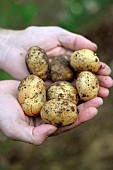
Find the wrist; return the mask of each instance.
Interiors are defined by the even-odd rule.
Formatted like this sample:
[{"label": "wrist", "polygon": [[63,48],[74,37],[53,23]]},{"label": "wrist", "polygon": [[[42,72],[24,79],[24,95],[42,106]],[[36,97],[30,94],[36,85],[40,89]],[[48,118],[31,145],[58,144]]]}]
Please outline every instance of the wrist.
[{"label": "wrist", "polygon": [[0,29],[0,69],[3,69],[4,71],[4,67],[6,56],[8,55],[8,51],[9,51],[11,45],[11,41],[12,35],[14,31],[12,30],[10,30]]}]

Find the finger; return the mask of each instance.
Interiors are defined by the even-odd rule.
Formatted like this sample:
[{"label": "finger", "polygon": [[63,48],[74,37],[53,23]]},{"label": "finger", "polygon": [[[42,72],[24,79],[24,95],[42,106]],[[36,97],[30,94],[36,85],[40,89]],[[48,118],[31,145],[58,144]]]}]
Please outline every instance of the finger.
[{"label": "finger", "polygon": [[113,81],[111,77],[107,76],[99,76],[101,75],[97,76],[97,77],[99,81],[100,86],[107,88],[109,88],[113,86]]},{"label": "finger", "polygon": [[51,86],[52,82],[51,80],[47,80],[45,81],[46,89],[46,90]]},{"label": "finger", "polygon": [[78,34],[75,34],[65,30],[63,30],[60,35],[58,41],[59,39],[59,41],[63,47],[69,49],[73,51],[82,49],[84,48],[89,49],[95,51],[97,50],[97,45],[92,42],[86,38]]},{"label": "finger", "polygon": [[94,98],[86,102],[79,105],[78,108],[80,111],[81,111],[90,107],[96,107],[96,108],[100,107],[103,103],[103,102],[102,98],[98,97],[97,97],[95,98]]},{"label": "finger", "polygon": [[98,111],[95,107],[89,107],[81,111],[80,112],[80,113],[77,120],[74,125],[75,126],[77,126],[84,122],[85,122],[91,119],[95,116],[97,115]]},{"label": "finger", "polygon": [[47,123],[39,116],[36,116],[34,121],[35,123],[35,127],[39,126],[43,124],[43,125]]},{"label": "finger", "polygon": [[[24,122],[22,123],[16,124],[15,127],[16,127],[15,130],[8,132],[7,136],[11,138],[11,139],[18,140],[29,143],[36,145],[40,145],[41,144],[45,141],[48,136],[55,132],[57,128],[55,126],[49,125],[46,124],[35,127],[34,126],[30,126],[26,125],[26,123]],[[13,129],[12,127],[11,129]]]},{"label": "finger", "polygon": [[75,122],[75,123],[72,124],[72,125],[64,127],[62,127],[58,129],[57,130],[53,135],[57,135],[65,132],[70,130],[83,123],[84,122],[85,122],[91,119],[95,116],[96,116],[98,112],[96,108],[94,107],[90,107],[81,111],[80,112],[78,118]]},{"label": "finger", "polygon": [[111,71],[110,67],[106,64],[102,62],[101,61],[101,66],[98,72],[96,73],[100,75],[106,76],[110,75]]},{"label": "finger", "polygon": [[108,96],[109,94],[109,90],[106,88],[100,86],[98,96],[104,98]]}]

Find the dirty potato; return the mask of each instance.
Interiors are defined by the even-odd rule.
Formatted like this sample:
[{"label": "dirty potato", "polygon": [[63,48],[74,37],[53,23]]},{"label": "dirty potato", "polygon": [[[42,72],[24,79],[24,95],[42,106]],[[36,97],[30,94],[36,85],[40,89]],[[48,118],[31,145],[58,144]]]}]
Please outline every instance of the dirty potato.
[{"label": "dirty potato", "polygon": [[54,83],[50,86],[50,87],[47,92],[47,98],[48,100],[56,98],[57,99],[66,99],[76,104],[78,103],[78,93],[76,89],[72,83],[65,81],[58,81]]},{"label": "dirty potato", "polygon": [[46,52],[44,50],[37,46],[34,46],[30,47],[26,55],[25,61],[26,59],[26,64],[30,73],[38,76],[42,79],[44,80],[48,77],[50,70],[50,66],[48,58]]},{"label": "dirty potato", "polygon": [[76,82],[76,87],[78,91],[78,93],[81,99],[85,101],[87,101],[97,96],[98,95],[99,87],[99,82],[95,74],[92,73],[88,71],[82,71],[78,76]]},{"label": "dirty potato", "polygon": [[18,88],[18,93],[17,98],[22,108],[26,115],[30,116],[34,116],[39,114],[42,107],[46,100],[46,92],[45,85],[42,79],[41,79],[35,75],[31,75],[27,76],[25,79],[24,78],[21,82]]},{"label": "dirty potato", "polygon": [[87,49],[83,49],[81,50],[76,51],[71,55],[70,60],[70,64],[75,71],[90,71],[96,73],[99,69],[101,64],[100,63],[99,59],[96,54],[97,53],[95,53],[92,51]]},{"label": "dirty potato", "polygon": [[74,76],[72,68],[71,69],[69,60],[70,56],[65,54],[61,55],[54,59],[51,63],[51,78],[53,82],[61,80],[64,80],[68,81],[72,80],[73,76]]},{"label": "dirty potato", "polygon": [[68,100],[58,99],[60,100],[54,99],[50,99],[52,100],[47,101],[43,106],[41,110],[41,118],[46,122],[53,125],[58,127],[65,126],[69,125],[75,122],[78,116],[77,106],[72,102]]}]

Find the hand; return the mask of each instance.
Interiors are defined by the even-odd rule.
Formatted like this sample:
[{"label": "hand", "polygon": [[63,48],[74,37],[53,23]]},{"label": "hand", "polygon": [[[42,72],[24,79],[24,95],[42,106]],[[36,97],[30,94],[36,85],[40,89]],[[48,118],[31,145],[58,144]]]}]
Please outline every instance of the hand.
[{"label": "hand", "polygon": [[[16,98],[17,92],[17,88],[19,84],[19,82],[17,81],[12,81],[1,81],[0,84],[0,130],[8,137],[14,140],[18,140],[36,145],[40,145],[41,144],[46,140],[48,136],[53,134],[57,129],[56,127],[48,124],[45,124],[40,117],[29,117],[25,115],[23,111]],[[88,108],[84,109],[84,111],[82,111],[82,106],[80,109],[79,119],[77,121],[80,119],[81,122],[84,122],[95,116],[95,115],[97,112],[96,107],[100,106],[102,103],[102,99],[100,98],[95,99],[97,100],[93,100],[88,103],[90,104],[87,103]],[[59,133],[61,133],[67,130],[66,128],[61,128]]]},{"label": "hand", "polygon": [[[101,97],[97,97],[89,101],[79,105],[78,107],[79,111],[79,115],[77,120],[72,125],[64,127],[62,127],[58,129],[54,126],[47,124],[46,124],[42,121],[40,117],[29,117],[24,114],[16,98],[17,94],[17,88],[20,82],[12,80],[8,81],[1,81],[0,84],[0,130],[7,136],[12,139],[17,140],[23,141],[29,143],[31,143],[35,145],[39,145],[43,143],[47,138],[48,136],[53,135],[57,135],[67,131],[74,128],[82,123],[87,121],[93,118],[97,113],[97,108],[103,104],[102,96],[105,97],[107,97],[109,93],[108,87],[109,89],[113,84],[113,83],[112,79],[108,76],[110,73],[110,69],[106,64],[102,64],[101,68],[98,72],[98,76],[100,83],[101,86],[99,92],[99,96],[101,96]],[[46,82],[47,86],[51,84]]]},{"label": "hand", "polygon": [[[102,62],[101,61],[101,66],[98,72],[97,73],[97,77],[99,81],[100,86],[99,90],[98,97],[95,98],[79,105],[78,104],[79,114],[78,119],[71,125],[70,126],[62,127],[58,129],[57,130],[53,135],[57,135],[67,131],[74,128],[79,125],[93,118],[98,112],[97,108],[103,104],[103,99],[101,98],[104,98],[108,96],[109,94],[109,88],[113,86],[113,81],[109,75],[110,75],[111,71],[110,67],[104,63]],[[49,88],[50,84],[50,82],[48,85]]]},{"label": "hand", "polygon": [[8,137],[14,140],[19,140],[24,142],[31,143],[36,145],[40,145],[49,135],[56,131],[57,128],[55,126],[44,124],[42,120],[40,118],[36,117],[29,117],[25,115],[23,111],[16,98],[17,96],[17,90],[19,83],[18,81],[11,80],[9,81],[1,81],[0,84],[0,130]]},{"label": "hand", "polygon": [[[81,49],[86,48],[90,49],[94,51],[97,49],[97,46],[93,43],[84,37],[80,35],[72,33],[63,29],[59,27],[35,27],[31,26],[33,27],[28,27],[27,29],[20,31],[8,31],[8,36],[7,36],[7,32],[6,30],[4,34],[8,37],[5,41],[4,39],[5,45],[4,43],[3,48],[1,51],[1,55],[3,55],[3,51],[4,52],[4,56],[2,56],[2,63],[1,68],[10,74],[17,79],[21,80],[22,79],[29,74],[25,62],[25,57],[26,53],[30,46],[37,45],[45,50],[50,58],[54,57],[58,55],[66,53],[70,54],[73,51]],[[2,31],[2,35],[3,33],[5,31]],[[3,42],[0,43],[3,44]]]}]

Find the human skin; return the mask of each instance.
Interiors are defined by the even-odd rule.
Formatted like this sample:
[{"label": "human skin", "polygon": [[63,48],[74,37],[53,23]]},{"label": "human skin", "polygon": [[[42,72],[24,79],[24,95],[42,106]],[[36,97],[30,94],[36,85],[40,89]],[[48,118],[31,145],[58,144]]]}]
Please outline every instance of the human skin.
[{"label": "human skin", "polygon": [[[21,80],[29,74],[25,62],[25,55],[29,47],[35,45],[39,46],[45,50],[49,58],[53,58],[58,55],[66,53],[69,54],[76,50],[87,48],[96,51],[98,47],[93,43],[81,35],[75,34],[58,27],[36,27],[32,26],[22,30],[8,30],[0,29],[0,40],[1,44],[0,53],[0,68],[4,70],[13,76],[16,80],[6,80],[0,82],[0,130],[8,137],[15,140],[18,140],[33,144],[38,145],[42,144],[47,138],[49,136],[57,135],[66,131],[74,128],[82,123],[87,121],[91,119],[96,115],[98,111],[97,108],[103,104],[103,98],[109,96],[109,89],[113,84],[113,82],[110,76],[111,70],[105,63],[101,63],[101,67],[97,74],[99,80],[100,86],[98,97],[95,98],[78,106],[79,114],[78,118],[75,123],[69,126],[63,127],[58,129],[54,126],[46,124],[42,121],[40,117],[36,117],[34,118],[26,116],[22,110],[17,100],[17,89],[20,82],[19,80]],[[46,80],[46,89],[50,86],[51,82]]]},{"label": "human skin", "polygon": [[[97,47],[96,44],[93,43],[84,37],[80,35],[72,33],[68,31],[58,27],[38,27],[33,26],[29,27],[24,30],[15,31],[13,30],[5,30],[1,29],[0,32],[0,40],[1,44],[0,53],[0,67],[9,73],[14,77],[17,79],[21,80],[22,79],[29,74],[28,70],[25,63],[25,57],[26,53],[30,46],[37,45],[45,50],[49,58],[52,58],[58,55],[66,53],[71,53],[76,50],[84,48],[88,48],[94,51],[96,51]],[[13,63],[13,68],[12,66]]]}]

